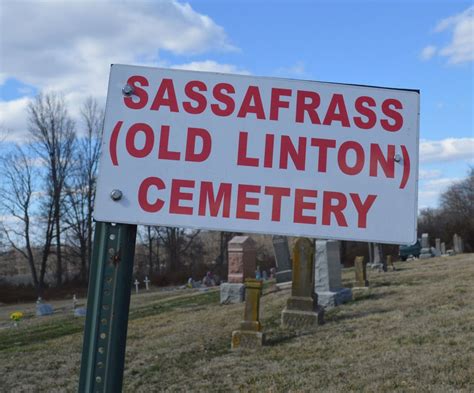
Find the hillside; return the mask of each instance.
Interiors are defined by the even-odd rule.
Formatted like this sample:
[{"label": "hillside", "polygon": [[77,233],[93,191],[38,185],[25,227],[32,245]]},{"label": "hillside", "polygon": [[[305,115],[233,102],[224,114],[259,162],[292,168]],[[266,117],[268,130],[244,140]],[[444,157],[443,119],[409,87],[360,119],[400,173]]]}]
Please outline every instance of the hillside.
[{"label": "hillside", "polygon": [[[243,305],[218,305],[218,292],[158,291],[133,295],[128,335],[124,392],[185,391],[373,391],[474,391],[474,257],[473,253],[458,256],[397,264],[398,271],[383,273],[369,271],[370,291],[368,296],[328,312],[325,325],[306,332],[283,331],[279,327],[280,314],[290,290],[272,292],[267,288],[262,300],[262,322],[268,338],[267,345],[258,351],[230,352],[231,331],[237,328],[243,312]],[[35,305],[0,306],[0,390],[11,392],[52,392],[77,391],[83,320],[72,317],[67,309],[71,305],[70,301],[53,302],[55,308],[64,310],[51,317],[31,317]],[[27,313],[19,328],[9,328],[8,315],[17,310]],[[354,274],[353,269],[343,269],[343,281],[349,286]]]}]

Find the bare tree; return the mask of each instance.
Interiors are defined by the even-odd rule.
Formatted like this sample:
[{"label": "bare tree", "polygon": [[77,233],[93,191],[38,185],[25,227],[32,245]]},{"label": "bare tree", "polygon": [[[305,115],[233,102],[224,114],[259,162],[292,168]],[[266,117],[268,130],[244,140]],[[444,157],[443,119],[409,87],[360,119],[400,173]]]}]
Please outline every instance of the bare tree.
[{"label": "bare tree", "polygon": [[66,208],[64,214],[64,220],[67,225],[67,236],[72,251],[80,260],[80,274],[83,281],[87,279],[92,250],[92,242],[93,222],[92,215],[96,184],[98,161],[99,160],[104,113],[93,98],[88,98],[82,107],[81,115],[85,130],[84,136],[78,138],[72,157],[73,161],[71,172],[66,185]]},{"label": "bare tree", "polygon": [[163,246],[168,254],[168,258],[166,262],[166,272],[177,272],[181,271],[183,267],[182,260],[182,256],[188,251],[196,237],[200,231],[186,229],[182,228],[160,227],[158,232],[157,232]]},{"label": "bare tree", "polygon": [[470,167],[467,177],[463,180],[455,183],[448,188],[440,197],[440,214],[442,217],[442,221],[447,229],[449,238],[452,238],[453,234],[457,233],[462,236],[469,251],[474,250],[474,167]]},{"label": "bare tree", "polygon": [[9,224],[2,223],[2,231],[5,235],[11,247],[26,259],[30,268],[33,283],[39,297],[42,293],[48,257],[50,253],[50,249],[53,236],[53,211],[52,204],[46,207],[44,216],[39,221],[46,224],[41,230],[42,234],[41,256],[39,271],[39,275],[37,269],[37,262],[35,258],[33,233],[34,217],[33,213],[35,192],[36,179],[38,174],[24,150],[17,146],[14,151],[3,157],[1,169],[2,178],[1,189],[2,196],[0,203],[3,212],[15,219],[14,223]]},{"label": "bare tree", "polygon": [[63,271],[61,241],[61,214],[64,198],[64,190],[66,179],[70,171],[75,137],[74,123],[69,115],[63,98],[54,93],[39,94],[29,106],[29,131],[33,139],[33,147],[46,167],[47,175],[46,187],[49,195],[52,200],[54,228],[56,244],[56,285],[61,286],[63,277]]}]

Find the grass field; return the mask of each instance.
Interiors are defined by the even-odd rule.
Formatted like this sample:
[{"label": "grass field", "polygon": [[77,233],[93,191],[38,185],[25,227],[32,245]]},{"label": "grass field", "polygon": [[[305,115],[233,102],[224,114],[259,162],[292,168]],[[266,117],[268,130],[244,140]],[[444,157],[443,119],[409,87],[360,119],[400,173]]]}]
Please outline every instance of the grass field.
[{"label": "grass field", "polygon": [[[262,322],[267,335],[267,345],[261,349],[232,352],[230,348],[231,331],[238,328],[244,305],[218,305],[218,292],[199,293],[188,290],[172,292],[155,291],[132,296],[132,305],[129,324],[124,385],[124,392],[187,391],[340,392],[353,391],[386,392],[474,392],[474,253],[457,256],[396,264],[399,271],[383,273],[369,271],[370,291],[365,297],[327,312],[326,324],[310,331],[295,332],[279,329],[280,314],[290,291],[267,292],[262,298]],[[83,320],[63,312],[50,317],[32,318],[34,304],[0,307],[0,392],[75,392],[77,388],[82,340]],[[18,328],[9,328],[8,315],[13,310],[25,311],[26,317]],[[348,287],[354,275],[353,269],[344,269],[343,280]],[[57,304],[55,308],[66,308],[70,301]]]}]

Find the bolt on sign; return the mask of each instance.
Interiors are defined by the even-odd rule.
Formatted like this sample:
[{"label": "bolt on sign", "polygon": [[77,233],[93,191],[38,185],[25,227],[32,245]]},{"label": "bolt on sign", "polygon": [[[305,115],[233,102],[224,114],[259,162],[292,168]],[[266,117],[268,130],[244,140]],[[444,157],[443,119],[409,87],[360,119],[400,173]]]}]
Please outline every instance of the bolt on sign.
[{"label": "bolt on sign", "polygon": [[175,226],[230,231],[262,233],[401,244],[416,241],[419,125],[419,91],[355,85],[118,65],[112,65],[110,76],[95,211],[95,220],[119,223]]}]

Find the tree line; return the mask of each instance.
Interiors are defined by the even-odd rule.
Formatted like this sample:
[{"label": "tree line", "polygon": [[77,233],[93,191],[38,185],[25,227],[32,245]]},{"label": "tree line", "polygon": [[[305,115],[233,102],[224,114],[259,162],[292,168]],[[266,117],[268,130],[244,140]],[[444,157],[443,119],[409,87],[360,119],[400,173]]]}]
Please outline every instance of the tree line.
[{"label": "tree line", "polygon": [[453,248],[452,240],[455,233],[459,235],[463,238],[465,252],[474,252],[474,167],[470,167],[465,178],[450,185],[440,196],[438,208],[427,208],[420,211],[418,219],[418,234],[428,233],[431,240],[438,238],[445,242],[447,247]]},{"label": "tree line", "polygon": [[[8,249],[16,251],[28,264],[33,284],[40,295],[44,289],[46,273],[53,272],[55,286],[61,286],[66,278],[67,265],[77,267],[79,272],[79,278],[83,283],[87,282],[94,230],[93,211],[104,114],[102,107],[93,98],[87,98],[80,109],[80,117],[76,123],[70,115],[64,98],[57,93],[40,94],[29,104],[26,115],[28,122],[28,142],[17,145],[2,156],[0,163],[1,185],[0,211],[4,218],[0,223],[0,232]],[[157,227],[140,227],[138,240],[141,246],[141,260],[146,266],[143,273],[150,276],[184,272],[195,261],[201,260],[209,245],[204,243],[198,231],[179,228]],[[428,232],[432,239],[438,237],[450,245],[453,234],[457,233],[464,239],[466,251],[472,251],[474,247],[474,168],[470,168],[466,178],[452,185],[441,195],[439,208],[421,210],[418,221],[418,233]],[[213,258],[218,271],[227,264],[227,243],[236,233],[220,232]],[[343,241],[343,254],[352,254],[351,248],[366,249],[366,245]]]},{"label": "tree line", "polygon": [[[13,250],[27,261],[35,289],[40,295],[45,287],[47,272],[53,272],[55,285],[60,287],[65,281],[68,263],[79,269],[79,280],[85,283],[88,277],[94,231],[93,212],[104,112],[95,99],[87,98],[80,109],[80,119],[76,123],[69,113],[64,97],[56,93],[38,94],[27,108],[28,142],[16,145],[1,157],[0,168],[2,180],[0,186],[0,209],[4,219],[0,221],[0,231],[7,249]],[[139,238],[147,250],[148,274],[180,271],[183,266],[183,256],[190,252],[199,232],[180,228],[144,227],[140,232]],[[160,247],[166,256],[163,261],[159,261]],[[222,255],[227,243],[223,246]]]}]

